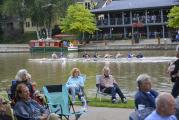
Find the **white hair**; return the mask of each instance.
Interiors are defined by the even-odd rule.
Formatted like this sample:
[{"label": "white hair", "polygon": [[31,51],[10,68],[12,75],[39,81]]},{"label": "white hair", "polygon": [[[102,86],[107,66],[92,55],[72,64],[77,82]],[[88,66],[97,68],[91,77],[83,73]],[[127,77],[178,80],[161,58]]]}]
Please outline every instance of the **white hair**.
[{"label": "white hair", "polygon": [[161,107],[165,108],[163,109],[168,109],[169,105],[168,107],[168,103],[171,97],[172,98],[174,99],[172,95],[169,93],[163,92],[159,94],[159,95],[155,100],[156,108],[159,109]]},{"label": "white hair", "polygon": [[147,74],[140,74],[137,78],[136,80],[139,88],[139,85],[143,83],[145,81],[151,81],[151,77]]},{"label": "white hair", "polygon": [[15,80],[22,81],[25,74],[26,76],[28,74],[28,71],[25,69],[20,69],[17,73],[15,77]]},{"label": "white hair", "polygon": [[103,69],[103,73],[104,71],[108,71],[110,74],[110,68],[107,66],[106,65]]}]

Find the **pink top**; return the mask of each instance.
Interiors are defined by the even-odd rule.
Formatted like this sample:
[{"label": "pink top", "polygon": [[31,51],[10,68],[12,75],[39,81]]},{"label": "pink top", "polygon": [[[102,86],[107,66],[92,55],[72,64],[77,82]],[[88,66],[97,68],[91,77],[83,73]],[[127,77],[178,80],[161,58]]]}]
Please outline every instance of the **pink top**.
[{"label": "pink top", "polygon": [[114,79],[112,75],[109,75],[109,77],[105,77],[103,74],[99,79],[100,83],[100,85],[105,87],[106,87],[106,88],[115,86],[113,84],[113,83],[117,83]]}]

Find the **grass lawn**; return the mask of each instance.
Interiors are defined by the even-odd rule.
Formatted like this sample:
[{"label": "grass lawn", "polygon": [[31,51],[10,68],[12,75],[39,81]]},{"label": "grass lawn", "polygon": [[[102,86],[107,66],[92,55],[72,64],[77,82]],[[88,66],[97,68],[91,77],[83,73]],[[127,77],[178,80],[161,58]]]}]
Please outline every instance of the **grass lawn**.
[{"label": "grass lawn", "polygon": [[[130,108],[134,109],[135,108],[134,101],[135,100],[127,100],[129,101],[125,104],[120,101],[118,103],[112,104],[111,99],[103,98],[102,98],[101,102],[100,99],[90,98],[88,98],[88,102],[89,100],[88,105],[88,106],[101,107],[117,108]],[[80,102],[78,102],[74,104],[78,105],[82,105],[81,104]]]}]

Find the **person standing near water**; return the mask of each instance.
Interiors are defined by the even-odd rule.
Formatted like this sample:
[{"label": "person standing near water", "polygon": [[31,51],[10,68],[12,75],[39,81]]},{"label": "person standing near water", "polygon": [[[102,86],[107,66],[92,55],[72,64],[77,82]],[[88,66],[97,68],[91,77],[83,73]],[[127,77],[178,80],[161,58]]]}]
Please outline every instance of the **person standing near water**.
[{"label": "person standing near water", "polygon": [[179,94],[179,44],[176,49],[177,51],[177,55],[176,53],[177,60],[172,63],[169,67],[168,69],[171,79],[171,80],[174,84],[172,90],[172,94],[175,99]]}]

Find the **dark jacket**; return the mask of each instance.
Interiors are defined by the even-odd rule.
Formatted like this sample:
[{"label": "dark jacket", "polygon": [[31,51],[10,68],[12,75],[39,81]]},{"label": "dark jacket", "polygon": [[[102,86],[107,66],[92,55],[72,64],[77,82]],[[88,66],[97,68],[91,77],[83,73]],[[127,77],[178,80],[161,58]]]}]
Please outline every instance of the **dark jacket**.
[{"label": "dark jacket", "polygon": [[18,84],[22,83],[26,84],[29,89],[30,93],[30,97],[33,98],[33,95],[35,91],[33,88],[31,83],[26,81],[21,81],[13,80],[12,83],[10,90],[11,94],[10,95],[11,100],[14,100],[15,96],[15,94],[16,88]]},{"label": "dark jacket", "polygon": [[141,104],[146,106],[144,107],[150,107],[155,108],[156,107],[155,104],[155,99],[158,95],[158,92],[154,91],[155,90],[150,90],[150,94],[152,95],[150,95],[147,93],[139,90],[136,94],[135,97],[135,106],[138,110],[138,105]]},{"label": "dark jacket", "polygon": [[[175,66],[175,67],[173,71],[171,72],[171,76],[174,75],[176,75],[179,70],[179,59],[178,59],[173,63]],[[171,81],[174,82],[178,82],[179,84],[179,76],[175,76],[177,77],[171,77]]]}]

